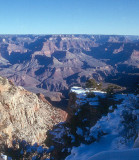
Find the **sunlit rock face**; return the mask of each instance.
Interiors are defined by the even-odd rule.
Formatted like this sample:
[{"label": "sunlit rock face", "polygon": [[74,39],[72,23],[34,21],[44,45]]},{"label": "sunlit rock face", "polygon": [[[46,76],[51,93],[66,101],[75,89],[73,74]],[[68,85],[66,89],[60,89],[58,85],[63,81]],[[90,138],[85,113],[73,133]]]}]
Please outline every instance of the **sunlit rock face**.
[{"label": "sunlit rock face", "polygon": [[89,78],[93,78],[98,81],[102,81],[113,82],[123,86],[133,88],[133,84],[137,83],[136,82],[138,70],[139,36],[130,36],[88,35],[18,35],[12,36],[4,35],[0,37],[0,75],[4,76],[14,81],[16,85],[20,85],[29,90],[35,93],[42,93],[53,101],[60,101],[68,90],[74,85],[83,85],[85,81]]},{"label": "sunlit rock face", "polygon": [[53,126],[60,122],[65,121],[66,117],[66,113],[63,111],[54,107],[44,99],[44,98],[41,94],[41,97],[43,97],[43,101],[35,94],[30,92],[19,86],[17,87],[10,81],[8,81],[8,79],[0,77],[0,136],[1,142],[6,143],[7,143],[9,146],[12,141],[12,140],[17,139],[25,140],[32,143],[39,142],[37,143],[42,143],[45,139],[47,130],[51,129]]}]

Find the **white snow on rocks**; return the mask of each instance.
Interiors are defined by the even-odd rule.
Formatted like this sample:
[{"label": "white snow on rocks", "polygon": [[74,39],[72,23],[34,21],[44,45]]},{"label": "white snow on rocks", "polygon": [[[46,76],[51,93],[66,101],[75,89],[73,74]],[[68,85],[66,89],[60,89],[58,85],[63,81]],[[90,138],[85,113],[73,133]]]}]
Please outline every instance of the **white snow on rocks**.
[{"label": "white snow on rocks", "polygon": [[[96,139],[96,141],[90,145],[82,144],[78,147],[73,147],[71,151],[71,154],[65,159],[68,160],[105,160],[138,160],[139,158],[139,148],[137,149],[133,149],[135,137],[138,132],[139,127],[138,126],[139,118],[139,114],[138,97],[132,94],[116,94],[114,97],[115,101],[116,100],[124,99],[120,105],[117,105],[117,109],[115,109],[112,113],[108,113],[107,116],[103,116],[90,130],[90,137],[92,137]],[[85,98],[86,94],[86,90],[78,87],[74,87],[70,90],[73,91],[78,94],[77,95],[78,99],[77,100],[78,104],[82,104],[83,103],[79,103],[79,100],[89,101],[87,100],[89,99]],[[104,96],[106,94],[95,90],[95,94],[98,95]],[[77,134],[81,134],[82,133],[80,129],[81,128],[77,128]],[[92,101],[88,102],[96,104],[95,103],[96,99],[95,100],[96,96],[94,99],[92,97]],[[112,110],[112,107],[110,107],[109,110]]]},{"label": "white snow on rocks", "polygon": [[[83,89],[82,87],[77,87],[75,86],[71,88],[70,92],[72,92],[76,93],[77,98],[76,103],[76,104],[81,106],[82,105],[86,104],[88,102],[90,106],[94,107],[99,105],[98,100],[98,96],[103,97],[101,98],[105,97],[106,93],[107,92],[99,91],[99,90],[87,89],[88,88]],[[95,97],[91,98],[87,98],[87,93],[90,93],[90,90],[91,90],[92,93],[94,93]]]}]

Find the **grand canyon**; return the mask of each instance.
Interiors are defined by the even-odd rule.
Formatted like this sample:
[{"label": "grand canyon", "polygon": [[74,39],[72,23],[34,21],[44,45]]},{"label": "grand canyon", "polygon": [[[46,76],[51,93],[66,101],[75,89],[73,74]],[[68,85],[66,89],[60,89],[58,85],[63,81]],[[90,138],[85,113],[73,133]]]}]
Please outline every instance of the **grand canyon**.
[{"label": "grand canyon", "polygon": [[[98,35],[73,35],[0,35],[0,119],[1,117],[0,126],[0,151],[16,159],[23,158],[22,151],[27,159],[31,159],[33,156],[40,157],[40,160],[47,158],[58,160],[67,160],[80,158],[80,150],[82,147],[81,143],[88,145],[98,143],[101,138],[109,136],[116,136],[112,140],[117,150],[118,144],[127,146],[130,148],[127,144],[132,142],[134,148],[138,148],[138,130],[136,126],[138,125],[138,98],[139,66],[139,36]],[[86,88],[86,82],[90,79],[96,80],[95,84],[102,84],[102,90],[98,91],[95,87],[92,94],[90,94],[91,90]],[[105,88],[112,83],[121,88],[113,94],[106,94]],[[16,140],[25,140],[27,145],[17,142],[19,146],[16,148],[12,143]],[[39,145],[45,144],[45,150],[42,146],[41,151],[38,151],[40,146],[32,146],[35,142]],[[124,128],[125,132],[123,130],[115,129],[118,125]],[[13,147],[11,151],[7,148],[6,152],[3,151],[5,147]],[[112,127],[115,132],[114,134],[109,127],[107,131],[106,126]],[[115,123],[115,118],[117,121],[117,126],[111,125]],[[128,124],[130,119],[132,124]],[[98,124],[102,129],[98,129]],[[94,153],[98,152],[94,148]],[[126,142],[120,142],[124,139]],[[103,123],[105,118],[105,126]],[[108,121],[111,120],[112,124]]]},{"label": "grand canyon", "polygon": [[[139,64],[139,36],[118,36],[96,35],[28,35],[2,35],[0,38],[0,75],[6,77],[14,82],[15,84],[23,86],[26,89],[35,93],[42,93],[52,101],[60,101],[62,98],[67,97],[70,87],[76,85],[81,86],[85,83],[88,78],[93,78],[100,82],[111,83],[116,83],[130,90],[131,88],[134,89],[136,84],[138,80]],[[124,82],[122,81],[124,78]]]}]

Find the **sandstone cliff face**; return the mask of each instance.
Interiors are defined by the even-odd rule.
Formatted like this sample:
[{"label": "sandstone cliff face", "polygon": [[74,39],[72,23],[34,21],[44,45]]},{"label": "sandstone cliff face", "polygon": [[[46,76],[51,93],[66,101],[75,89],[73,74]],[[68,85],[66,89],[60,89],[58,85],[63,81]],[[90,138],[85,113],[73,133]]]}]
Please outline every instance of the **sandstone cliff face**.
[{"label": "sandstone cliff face", "polygon": [[54,125],[65,120],[66,116],[65,112],[59,109],[55,108],[46,101],[39,99],[37,95],[33,93],[29,92],[23,88],[19,86],[17,87],[12,83],[5,78],[0,77],[0,140],[10,145],[11,141],[16,138],[25,140],[32,143],[38,142],[39,143],[43,142],[45,139],[47,130],[51,129]]}]

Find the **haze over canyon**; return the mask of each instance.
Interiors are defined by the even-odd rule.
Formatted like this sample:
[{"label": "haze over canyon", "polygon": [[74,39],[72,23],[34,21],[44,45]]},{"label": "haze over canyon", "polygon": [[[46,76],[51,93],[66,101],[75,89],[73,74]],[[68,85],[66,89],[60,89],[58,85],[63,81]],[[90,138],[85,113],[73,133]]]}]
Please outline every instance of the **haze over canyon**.
[{"label": "haze over canyon", "polygon": [[[74,85],[84,85],[87,79],[93,78],[100,82],[113,82],[124,87],[127,87],[127,89],[133,89],[138,80],[139,62],[139,36],[128,36],[86,35],[0,35],[0,75],[6,77],[14,82],[15,84],[20,85],[29,90],[36,93],[42,93],[53,101],[60,101],[62,98],[67,97],[70,87]],[[124,82],[122,81],[124,78]]]}]

